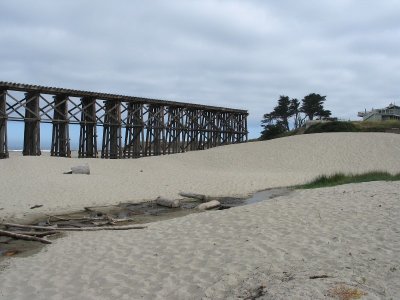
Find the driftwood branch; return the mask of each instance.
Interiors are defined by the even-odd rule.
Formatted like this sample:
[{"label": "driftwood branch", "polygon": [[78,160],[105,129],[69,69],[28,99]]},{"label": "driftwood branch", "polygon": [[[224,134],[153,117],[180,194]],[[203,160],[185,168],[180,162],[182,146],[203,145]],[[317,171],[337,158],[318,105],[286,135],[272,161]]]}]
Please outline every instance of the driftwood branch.
[{"label": "driftwood branch", "polygon": [[51,219],[52,218],[53,218],[60,221],[69,221],[73,220],[80,221],[88,218],[66,218],[54,215],[44,214]]},{"label": "driftwood branch", "polygon": [[198,210],[207,210],[219,207],[220,206],[220,202],[216,200],[211,200],[213,201],[206,202],[199,205],[197,207]]},{"label": "driftwood branch", "polygon": [[92,227],[70,228],[55,227],[47,226],[43,226],[25,225],[9,223],[3,223],[3,225],[7,227],[24,228],[53,231],[51,230],[58,231],[91,231],[112,230],[123,230],[138,229],[142,229],[147,228],[147,226],[139,225],[132,225],[114,226]]},{"label": "driftwood branch", "polygon": [[209,200],[209,197],[205,195],[201,194],[192,193],[180,192],[179,195],[183,197],[196,199],[201,201],[205,201]]},{"label": "driftwood branch", "polygon": [[51,244],[52,242],[50,241],[39,237],[16,233],[8,231],[0,230],[0,236],[4,236],[11,237],[15,239],[25,240],[30,241],[35,241],[47,244]]},{"label": "driftwood branch", "polygon": [[132,219],[125,218],[119,219],[112,218],[111,216],[105,214],[101,217],[75,217],[77,218],[69,217],[62,217],[54,215],[49,215],[47,214],[45,215],[49,217],[50,221],[52,218],[57,220],[60,221],[73,221],[90,222],[94,222],[98,221],[101,223],[100,221],[108,221],[104,224],[109,223],[116,223],[121,222],[132,221]]},{"label": "driftwood branch", "polygon": [[60,233],[59,231],[25,231],[12,231],[10,232],[24,235],[33,236],[42,237],[50,235],[52,235]]},{"label": "driftwood branch", "polygon": [[325,274],[323,275],[319,275],[309,276],[309,279],[320,279],[329,278],[333,277]]},{"label": "driftwood branch", "polygon": [[92,231],[111,230],[123,230],[140,229],[144,229],[148,227],[146,226],[130,225],[127,225],[123,226],[109,226],[95,227],[91,227],[71,228],[59,228],[56,230],[63,231]]},{"label": "driftwood branch", "polygon": [[107,205],[102,205],[100,206],[90,206],[84,207],[84,210],[90,212],[98,212],[98,209],[101,208],[108,208],[111,206]]},{"label": "driftwood branch", "polygon": [[170,199],[163,197],[159,196],[156,200],[156,203],[161,206],[173,208],[176,208],[180,207],[181,204],[179,199]]},{"label": "driftwood branch", "polygon": [[2,223],[2,225],[6,226],[8,229],[8,227],[23,228],[29,229],[46,230],[58,230],[58,228],[54,226],[44,226],[26,225],[10,223]]}]

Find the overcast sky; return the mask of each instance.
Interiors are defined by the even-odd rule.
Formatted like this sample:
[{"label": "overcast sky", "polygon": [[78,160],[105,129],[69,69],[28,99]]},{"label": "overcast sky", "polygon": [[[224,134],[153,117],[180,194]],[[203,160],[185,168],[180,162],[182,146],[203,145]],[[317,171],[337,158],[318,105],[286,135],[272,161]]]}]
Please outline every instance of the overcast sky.
[{"label": "overcast sky", "polygon": [[314,92],[327,96],[326,108],[331,110],[334,116],[346,119],[357,119],[357,111],[387,106],[391,102],[400,101],[400,0],[322,0],[238,1],[232,0],[98,1],[48,0],[28,1],[14,0],[0,2],[0,81],[7,81],[149,97],[244,109],[249,111],[250,137],[259,137],[261,115],[272,110],[280,95],[301,99],[307,94]]}]

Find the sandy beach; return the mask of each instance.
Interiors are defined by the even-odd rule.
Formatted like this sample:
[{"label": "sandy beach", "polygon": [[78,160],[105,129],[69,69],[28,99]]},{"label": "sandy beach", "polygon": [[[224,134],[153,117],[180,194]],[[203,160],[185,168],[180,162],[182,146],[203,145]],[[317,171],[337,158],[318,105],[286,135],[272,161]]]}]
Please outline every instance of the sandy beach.
[{"label": "sandy beach", "polygon": [[[400,297],[400,223],[399,182],[373,182],[310,190],[297,190],[287,195],[250,205],[219,211],[211,211],[150,224],[143,230],[68,233],[34,255],[22,258],[17,257],[2,261],[0,265],[0,299],[338,299],[338,291],[345,289],[358,293],[364,299],[396,299]],[[288,186],[304,183],[322,174],[331,174],[336,172],[355,173],[377,170],[400,173],[400,135],[379,133],[333,133],[296,136],[268,141],[226,146],[204,151],[132,160],[68,159],[47,157],[24,157],[12,155],[10,159],[0,161],[0,215],[2,219],[22,221],[31,218],[36,214],[63,212],[81,209],[86,206],[153,200],[160,195],[178,199],[180,190],[216,196],[244,196],[266,188]],[[90,165],[91,175],[63,175],[70,167],[86,162]],[[29,208],[34,205],[44,205],[33,211]]]},{"label": "sandy beach", "polygon": [[[49,157],[48,153],[39,157],[24,157],[13,152],[10,159],[0,160],[0,218],[19,220],[25,219],[31,214],[79,210],[86,206],[115,204],[121,202],[152,200],[161,195],[172,198],[178,198],[181,191],[205,194],[212,196],[245,196],[263,189],[301,184],[311,180],[320,175],[338,172],[351,173],[359,173],[374,170],[400,172],[400,135],[376,133],[333,133],[296,136],[268,141],[225,146],[203,151],[187,152],[187,153],[127,160],[75,159]],[[71,166],[89,163],[92,175],[63,175]],[[44,205],[34,210],[29,210],[33,205]]]}]

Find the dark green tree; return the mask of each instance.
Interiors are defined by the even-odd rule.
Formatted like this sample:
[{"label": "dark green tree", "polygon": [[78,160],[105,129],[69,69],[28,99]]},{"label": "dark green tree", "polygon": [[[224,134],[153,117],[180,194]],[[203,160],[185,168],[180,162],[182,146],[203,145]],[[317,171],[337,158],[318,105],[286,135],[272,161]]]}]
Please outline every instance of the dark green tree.
[{"label": "dark green tree", "polygon": [[294,98],[290,100],[288,96],[281,95],[276,106],[274,108],[272,112],[265,114],[263,119],[261,122],[263,129],[261,133],[261,139],[272,139],[280,136],[284,133],[291,130],[290,127],[297,129],[304,125],[305,119],[313,120],[314,118],[321,119],[330,117],[331,113],[330,111],[324,109],[323,105],[326,100],[326,96],[322,96],[318,94],[312,93],[303,98],[301,104],[298,99]]},{"label": "dark green tree", "polygon": [[323,106],[323,105],[326,100],[326,96],[322,96],[318,94],[312,93],[303,98],[302,102],[301,111],[302,112],[310,119],[308,120],[313,120],[314,118],[315,117],[320,119],[329,117],[332,113],[328,110],[325,110]]},{"label": "dark green tree", "polygon": [[267,124],[263,126],[264,129],[261,133],[261,138],[262,140],[266,140],[273,139],[278,137],[287,131],[285,127],[281,122],[278,122],[274,124],[273,123]]},{"label": "dark green tree", "polygon": [[297,99],[290,100],[288,96],[281,95],[278,100],[278,104],[274,108],[272,112],[265,114],[263,119],[261,122],[264,129],[261,133],[262,134],[261,139],[269,139],[274,138],[280,135],[285,132],[290,130],[290,118],[294,115],[298,116],[300,112],[299,109],[299,104]]},{"label": "dark green tree", "polygon": [[272,113],[272,116],[283,125],[287,132],[290,130],[289,125],[289,118],[293,115],[291,107],[291,102],[288,96],[285,96],[281,95],[278,101],[278,105],[274,107],[274,109]]},{"label": "dark green tree", "polygon": [[300,102],[298,99],[294,98],[292,100],[291,98],[290,106],[289,108],[291,112],[294,119],[294,129],[300,128],[304,123],[305,119],[306,118],[301,115]]}]

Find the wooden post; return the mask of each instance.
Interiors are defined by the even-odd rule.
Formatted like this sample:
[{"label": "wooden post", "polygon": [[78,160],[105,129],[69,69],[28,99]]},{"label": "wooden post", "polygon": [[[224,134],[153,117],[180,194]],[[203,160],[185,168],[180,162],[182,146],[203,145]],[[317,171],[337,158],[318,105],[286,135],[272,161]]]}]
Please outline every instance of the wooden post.
[{"label": "wooden post", "polygon": [[221,126],[222,138],[222,145],[225,145],[229,143],[228,141],[229,139],[229,132],[228,119],[228,115],[225,111],[223,114],[222,112],[222,122]]},{"label": "wooden post", "polygon": [[247,134],[247,129],[245,127],[245,121],[247,117],[247,116],[243,114],[239,114],[239,123],[238,134],[239,138],[238,141],[239,143],[246,142],[247,140],[246,136]]},{"label": "wooden post", "polygon": [[54,114],[52,122],[53,126],[52,135],[51,152],[51,156],[66,157],[71,157],[70,142],[69,136],[68,107],[68,97],[65,95],[58,95],[54,97]]},{"label": "wooden post", "polygon": [[198,133],[197,132],[198,140],[197,150],[201,150],[205,149],[205,143],[206,143],[204,126],[205,124],[204,111],[202,110],[198,110],[197,117],[197,123],[198,125],[197,129]]},{"label": "wooden post", "polygon": [[235,143],[240,143],[240,136],[239,132],[241,119],[241,115],[239,114],[234,113],[233,115],[232,113],[232,121],[233,119],[232,127],[233,133],[232,142]]},{"label": "wooden post", "polygon": [[82,97],[81,102],[82,107],[81,110],[80,135],[78,158],[88,157],[93,158],[97,157],[97,144],[96,121],[96,99],[89,97]]},{"label": "wooden post", "polygon": [[147,156],[155,155],[160,155],[165,153],[165,149],[164,147],[165,143],[164,118],[164,106],[154,105],[150,105],[148,108],[148,117],[146,129],[146,141],[144,155]]},{"label": "wooden post", "polygon": [[208,148],[210,148],[214,147],[214,139],[215,121],[215,115],[214,111],[209,111],[208,114]]},{"label": "wooden post", "polygon": [[181,121],[182,125],[182,141],[180,147],[180,152],[186,152],[187,147],[188,143],[187,141],[188,139],[188,135],[189,115],[188,117],[189,112],[187,108],[183,108],[182,111]]},{"label": "wooden post", "polygon": [[40,127],[39,104],[40,94],[35,92],[29,92],[25,94],[25,102],[24,135],[23,156],[41,156],[40,145]]},{"label": "wooden post", "polygon": [[9,156],[7,142],[7,123],[6,104],[6,94],[7,96],[6,90],[0,90],[0,159],[8,158]]},{"label": "wooden post", "polygon": [[199,116],[198,112],[200,112],[196,109],[193,109],[191,115],[191,134],[192,138],[191,145],[191,150],[198,150],[199,144],[199,123],[198,125],[199,120]]},{"label": "wooden post", "polygon": [[206,126],[207,132],[207,144],[206,148],[208,149],[212,147],[213,123],[212,124],[213,116],[213,112],[211,111],[206,111],[207,121],[207,128]]},{"label": "wooden post", "polygon": [[165,150],[168,154],[172,153],[176,153],[180,152],[181,134],[182,130],[181,117],[181,108],[175,107],[169,107],[167,111],[167,115],[166,136],[165,141],[166,145]]},{"label": "wooden post", "polygon": [[215,123],[216,129],[214,133],[214,147],[219,146],[221,145],[222,137],[223,124],[222,121],[222,113],[220,112],[216,112],[215,117]]},{"label": "wooden post", "polygon": [[198,111],[195,109],[185,109],[184,124],[183,138],[184,142],[183,147],[183,152],[187,151],[196,150],[197,150],[198,146],[198,132],[199,134],[198,125]]},{"label": "wooden post", "polygon": [[174,107],[168,107],[167,110],[167,114],[166,133],[166,150],[168,154],[173,153],[174,153],[174,149],[173,144],[175,140],[176,130],[175,121],[176,123],[175,116],[175,112]]},{"label": "wooden post", "polygon": [[220,125],[221,137],[221,144],[224,145],[226,144],[226,113],[224,112],[222,113],[221,114],[221,121]]},{"label": "wooden post", "polygon": [[225,114],[226,116],[226,144],[230,144],[233,143],[234,133],[234,129],[233,114],[231,113],[227,113]]},{"label": "wooden post", "polygon": [[247,118],[248,114],[247,114],[245,115],[244,116],[244,124],[243,131],[245,135],[244,140],[244,142],[247,142],[248,140],[248,135],[247,122]]},{"label": "wooden post", "polygon": [[208,143],[207,136],[207,112],[203,110],[199,110],[198,113],[198,132],[199,130],[198,136],[199,134],[198,150],[202,150],[207,149],[207,141]]},{"label": "wooden post", "polygon": [[101,157],[104,158],[117,159],[122,157],[121,140],[121,110],[119,101],[105,101],[105,115],[102,146]]},{"label": "wooden post", "polygon": [[141,156],[143,147],[142,147],[144,132],[143,109],[143,105],[141,104],[129,102],[127,106],[127,113],[126,126],[124,147],[123,154],[123,158],[138,158]]}]

